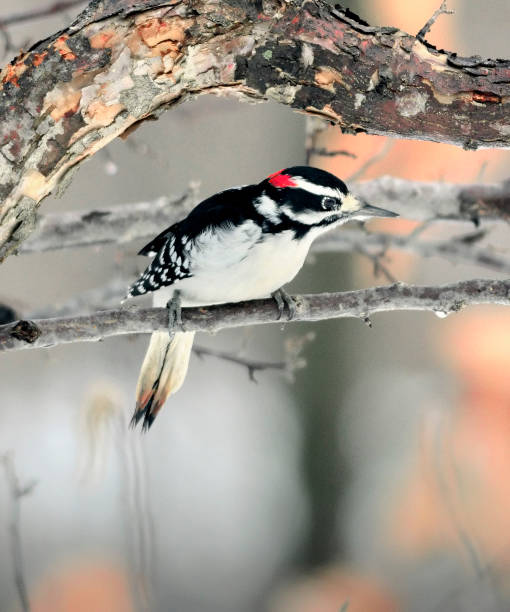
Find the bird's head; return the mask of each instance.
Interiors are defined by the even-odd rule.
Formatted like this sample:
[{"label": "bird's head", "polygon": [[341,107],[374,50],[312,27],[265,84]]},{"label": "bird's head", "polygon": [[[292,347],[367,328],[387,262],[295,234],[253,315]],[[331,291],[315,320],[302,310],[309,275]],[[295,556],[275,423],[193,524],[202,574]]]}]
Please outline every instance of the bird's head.
[{"label": "bird's head", "polygon": [[259,208],[268,215],[283,215],[292,221],[303,225],[310,226],[326,227],[330,225],[337,225],[352,220],[365,220],[375,217],[397,217],[396,213],[370,205],[349,192],[345,183],[329,172],[316,168],[304,166],[296,166],[281,170],[269,176],[261,183],[266,197],[261,199]]}]

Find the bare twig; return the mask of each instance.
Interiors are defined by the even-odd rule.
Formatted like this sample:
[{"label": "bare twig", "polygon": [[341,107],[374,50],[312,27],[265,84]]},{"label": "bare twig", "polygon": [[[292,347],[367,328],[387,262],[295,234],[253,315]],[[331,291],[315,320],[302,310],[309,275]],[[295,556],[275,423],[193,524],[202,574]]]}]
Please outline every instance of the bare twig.
[{"label": "bare twig", "polygon": [[180,196],[170,198],[164,197],[152,201],[112,207],[99,210],[58,213],[51,213],[40,217],[36,232],[22,245],[20,252],[36,252],[74,247],[99,245],[113,242],[119,244],[130,242],[136,239],[154,236],[167,226],[182,218],[196,203],[196,188],[192,186]]},{"label": "bare twig", "polygon": [[346,179],[350,182],[356,181],[363,177],[367,170],[373,165],[384,159],[389,152],[393,146],[394,142],[393,140],[387,139],[381,149],[376,153],[370,157],[353,173]]},{"label": "bare twig", "polygon": [[306,122],[306,137],[305,141],[306,159],[306,164],[309,165],[313,156],[327,157],[346,156],[355,159],[356,155],[346,150],[333,150],[331,151],[323,147],[317,147],[317,141],[320,133],[326,130],[329,125],[324,121],[316,117],[307,117]]},{"label": "bare twig", "polygon": [[373,273],[376,278],[382,273],[389,282],[394,283],[398,281],[389,270],[382,262],[381,260],[384,255],[384,251],[378,254],[371,253],[363,244],[356,245],[356,250],[371,261],[373,265]]},{"label": "bare twig", "polygon": [[310,157],[311,156],[331,157],[342,156],[348,157],[356,160],[357,155],[347,150],[329,150],[323,147],[319,148],[313,148],[309,150]]},{"label": "bare twig", "polygon": [[[441,286],[412,286],[403,283],[354,291],[295,296],[296,310],[294,321],[315,321],[347,317],[365,319],[375,313],[399,311],[425,311],[434,312],[442,317],[470,305],[488,304],[510,305],[510,281],[474,279]],[[21,321],[0,327],[0,349],[5,351],[26,348],[41,348],[82,341],[96,341],[107,337],[137,333],[144,333],[168,329],[168,313],[166,308],[140,309],[128,308],[98,312],[92,315],[47,320]],[[270,323],[281,323],[277,307],[273,298],[235,304],[183,309],[182,331],[204,331],[213,332],[223,329]]]},{"label": "bare twig", "polygon": [[65,12],[67,10],[86,3],[86,0],[61,0],[45,7],[12,14],[0,18],[0,28],[4,28],[12,25],[35,20],[56,15],[56,14]]},{"label": "bare twig", "polygon": [[15,583],[23,612],[30,612],[30,606],[24,574],[20,526],[21,498],[31,493],[36,483],[33,481],[23,486],[20,483],[15,471],[13,459],[11,453],[7,453],[1,457],[10,496],[11,512],[11,516],[9,528],[11,552],[12,556]]},{"label": "bare twig", "polygon": [[319,239],[313,246],[313,252],[351,252],[357,250],[368,256],[375,255],[380,258],[388,249],[399,250],[423,257],[439,257],[447,259],[449,263],[471,265],[477,266],[510,275],[510,257],[493,252],[489,248],[477,247],[473,244],[466,243],[461,239],[450,239],[442,241],[414,240],[409,236],[398,236],[385,233],[368,233],[362,230],[350,229],[345,229],[340,231],[330,233]]},{"label": "bare twig", "polygon": [[440,15],[445,14],[453,15],[455,11],[447,9],[447,5],[446,0],[442,0],[440,7],[434,12],[432,16],[419,31],[416,36],[417,39],[424,41],[426,36]]},{"label": "bare twig", "polygon": [[248,372],[249,379],[253,382],[258,382],[254,374],[259,371],[270,370],[286,371],[288,365],[286,361],[273,362],[261,361],[251,359],[243,357],[235,353],[224,351],[219,351],[201,346],[194,346],[193,351],[198,357],[211,356],[246,367]]},{"label": "bare twig", "polygon": [[[134,240],[151,238],[167,226],[179,220],[197,203],[197,188],[192,184],[185,194],[153,201],[122,205],[90,211],[80,211],[64,213],[48,213],[39,217],[36,230],[20,247],[19,253],[27,253],[112,243],[122,244]],[[472,225],[473,215],[491,221],[508,220],[506,211],[510,209],[510,184],[504,183],[500,185],[433,183],[411,181],[389,177],[383,177],[373,180],[352,184],[351,190],[366,201],[397,211],[402,217],[423,221],[435,220],[464,222]]]}]

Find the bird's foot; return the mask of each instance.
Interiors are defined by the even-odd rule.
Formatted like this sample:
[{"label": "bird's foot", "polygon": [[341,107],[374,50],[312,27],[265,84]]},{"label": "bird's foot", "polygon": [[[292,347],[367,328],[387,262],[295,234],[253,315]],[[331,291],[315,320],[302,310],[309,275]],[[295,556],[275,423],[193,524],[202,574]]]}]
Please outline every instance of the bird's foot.
[{"label": "bird's foot", "polygon": [[176,328],[182,326],[182,315],[181,300],[180,291],[176,290],[175,289],[172,299],[167,302],[168,316],[168,329],[170,336],[174,333]]},{"label": "bird's foot", "polygon": [[288,321],[292,320],[295,316],[296,312],[296,303],[293,297],[288,294],[283,288],[281,288],[271,294],[277,305],[279,313],[279,321],[282,317],[286,306],[288,310]]}]

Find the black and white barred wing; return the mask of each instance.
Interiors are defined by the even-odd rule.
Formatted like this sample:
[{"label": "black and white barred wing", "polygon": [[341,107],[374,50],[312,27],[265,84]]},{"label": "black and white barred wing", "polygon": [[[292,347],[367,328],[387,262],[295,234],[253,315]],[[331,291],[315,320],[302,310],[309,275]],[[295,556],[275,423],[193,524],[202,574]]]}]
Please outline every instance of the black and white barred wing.
[{"label": "black and white barred wing", "polygon": [[[172,285],[179,281],[194,277],[204,283],[217,282],[221,271],[221,281],[228,283],[229,272],[244,261],[261,236],[261,228],[250,219],[238,225],[227,223],[206,226],[192,238],[183,232],[167,233],[164,242],[156,256],[140,278],[129,290],[128,297],[140,295],[158,290],[159,288]],[[154,254],[153,247],[151,243],[143,249],[144,254]]]},{"label": "black and white barred wing", "polygon": [[[156,255],[154,259],[141,276],[130,288],[128,292],[128,297],[133,297],[155,291],[162,287],[169,286],[180,280],[190,277],[191,275],[187,253],[188,249],[186,247],[189,243],[178,234],[167,232],[164,241],[159,237],[144,247],[140,253],[146,255]],[[158,247],[160,249],[156,252],[153,250]],[[159,238],[159,245],[157,242]]]}]

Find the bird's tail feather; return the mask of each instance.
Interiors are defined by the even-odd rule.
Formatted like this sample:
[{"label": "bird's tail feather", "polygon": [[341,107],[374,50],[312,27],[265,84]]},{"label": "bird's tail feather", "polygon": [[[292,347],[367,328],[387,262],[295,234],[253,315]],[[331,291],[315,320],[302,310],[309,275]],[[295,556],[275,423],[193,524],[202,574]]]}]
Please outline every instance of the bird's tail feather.
[{"label": "bird's tail feather", "polygon": [[136,393],[136,407],[131,423],[134,427],[143,418],[142,428],[146,430],[150,427],[162,406],[169,395],[177,392],[182,385],[186,375],[195,332],[176,332],[171,335],[166,332],[153,332],[150,342],[140,373]]}]

